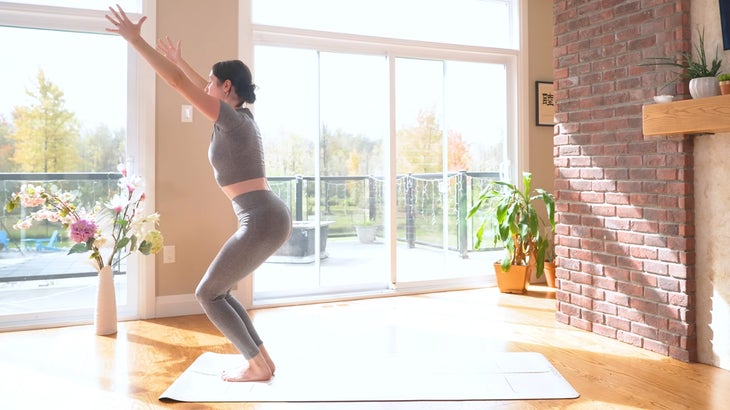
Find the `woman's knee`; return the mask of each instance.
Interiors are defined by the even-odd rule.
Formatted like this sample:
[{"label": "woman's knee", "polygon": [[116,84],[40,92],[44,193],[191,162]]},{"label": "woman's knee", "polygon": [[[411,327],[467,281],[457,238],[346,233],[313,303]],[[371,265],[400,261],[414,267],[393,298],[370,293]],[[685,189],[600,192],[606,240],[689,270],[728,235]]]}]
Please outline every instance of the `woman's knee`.
[{"label": "woman's knee", "polygon": [[205,303],[214,301],[219,300],[224,298],[226,294],[226,290],[220,290],[213,287],[206,281],[201,281],[196,288],[195,292],[195,296],[196,300],[200,303]]}]

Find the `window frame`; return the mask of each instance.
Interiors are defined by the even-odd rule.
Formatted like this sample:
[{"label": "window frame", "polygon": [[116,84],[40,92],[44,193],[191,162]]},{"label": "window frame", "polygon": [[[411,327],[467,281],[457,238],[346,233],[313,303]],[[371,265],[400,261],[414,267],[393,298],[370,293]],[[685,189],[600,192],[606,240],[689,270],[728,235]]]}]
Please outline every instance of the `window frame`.
[{"label": "window frame", "polygon": [[[146,205],[155,210],[155,117],[146,113],[154,112],[155,90],[155,74],[137,55],[129,46],[127,52],[127,118],[126,122],[127,138],[127,157],[135,173],[145,178],[147,188]],[[105,31],[106,26],[105,11],[40,5],[0,2],[0,26],[112,35]],[[131,255],[128,260],[127,288],[128,292],[127,305],[119,309],[118,316],[120,320],[155,317],[155,258],[142,258],[138,255]],[[17,330],[90,323],[93,308],[0,316],[0,330]],[[155,16],[156,0],[143,0],[142,13],[127,13],[133,21],[145,14],[149,19],[142,29],[143,37],[154,40],[156,31]]]},{"label": "window frame", "polygon": [[[512,34],[518,47],[506,48],[467,46],[351,34],[347,34],[258,24],[253,24],[251,14],[252,0],[239,0],[239,54],[244,61],[249,61],[255,76],[254,46],[266,46],[311,49],[328,52],[387,56],[390,66],[390,140],[386,147],[386,173],[388,180],[384,189],[390,190],[396,179],[396,157],[391,153],[395,152],[395,59],[399,57],[422,59],[448,60],[483,63],[504,64],[507,71],[507,94],[506,103],[508,107],[506,152],[505,157],[508,162],[501,171],[505,179],[516,181],[518,172],[527,161],[527,149],[524,122],[526,113],[519,101],[527,101],[525,87],[519,83],[525,74],[524,67],[525,61],[523,27],[525,19],[525,0],[514,0]],[[246,306],[253,306],[253,281],[251,276],[247,277],[235,293]],[[395,197],[389,196],[390,221],[395,221]],[[392,257],[390,267],[392,282],[396,280],[396,260]],[[390,254],[395,255],[395,243],[390,243]]]}]

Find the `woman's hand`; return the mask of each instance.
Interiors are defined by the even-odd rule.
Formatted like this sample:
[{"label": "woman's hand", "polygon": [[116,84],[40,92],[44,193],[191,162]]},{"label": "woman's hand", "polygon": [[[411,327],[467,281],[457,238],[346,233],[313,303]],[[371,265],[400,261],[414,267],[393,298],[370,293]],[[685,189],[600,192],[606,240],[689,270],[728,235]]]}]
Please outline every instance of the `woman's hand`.
[{"label": "woman's hand", "polygon": [[126,14],[118,4],[116,10],[110,6],[109,9],[112,15],[108,14],[105,15],[106,19],[113,24],[116,28],[106,28],[107,32],[117,33],[129,42],[131,42],[141,38],[141,27],[147,16],[142,16],[136,24],[130,21]]},{"label": "woman's hand", "polygon": [[164,40],[159,38],[156,49],[159,52],[170,60],[170,61],[179,66],[183,60],[181,52],[181,42],[179,39],[175,45],[167,35]]}]

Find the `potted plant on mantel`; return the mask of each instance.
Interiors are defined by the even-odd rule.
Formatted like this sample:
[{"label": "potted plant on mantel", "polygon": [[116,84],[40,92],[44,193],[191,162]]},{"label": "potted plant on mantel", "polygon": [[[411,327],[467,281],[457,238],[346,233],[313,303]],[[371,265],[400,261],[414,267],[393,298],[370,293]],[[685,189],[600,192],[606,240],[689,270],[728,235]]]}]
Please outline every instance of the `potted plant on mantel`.
[{"label": "potted plant on mantel", "polygon": [[721,94],[722,95],[730,95],[730,73],[723,73],[718,76],[718,80],[720,88]]},{"label": "potted plant on mantel", "polygon": [[696,55],[696,60],[690,52],[685,52],[679,53],[677,57],[667,57],[649,58],[654,61],[651,63],[641,64],[642,66],[655,65],[659,65],[675,67],[680,69],[675,80],[669,83],[669,85],[681,79],[689,79],[689,90],[692,98],[699,98],[719,95],[719,90],[717,76],[720,70],[722,64],[722,60],[718,55],[718,50],[716,46],[715,55],[711,63],[708,62],[705,50],[704,29],[700,32],[698,27],[698,44],[695,44],[694,48]]},{"label": "potted plant on mantel", "polygon": [[[472,219],[483,206],[488,208],[488,214],[481,222],[476,232],[475,249],[479,249],[488,225],[492,227],[494,244],[501,242],[505,250],[505,256],[502,261],[494,264],[495,273],[500,291],[504,293],[524,293],[530,272],[530,266],[534,266],[538,278],[543,274],[546,253],[550,245],[549,236],[543,231],[546,226],[549,232],[555,232],[555,203],[553,195],[542,189],[531,190],[532,174],[526,171],[523,175],[524,191],[515,185],[497,180],[481,191],[476,202],[470,210],[467,217]],[[535,207],[538,202],[543,202],[548,219],[547,223],[540,217]]]}]

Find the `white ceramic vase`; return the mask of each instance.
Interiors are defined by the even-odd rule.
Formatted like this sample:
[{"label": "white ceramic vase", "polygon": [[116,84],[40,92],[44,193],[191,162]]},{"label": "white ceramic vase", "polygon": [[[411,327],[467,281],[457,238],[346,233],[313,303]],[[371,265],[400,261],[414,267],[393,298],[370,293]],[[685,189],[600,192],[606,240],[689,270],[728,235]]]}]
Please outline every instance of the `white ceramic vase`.
[{"label": "white ceramic vase", "polygon": [[98,278],[97,299],[94,320],[95,331],[97,335],[109,335],[117,332],[117,310],[114,283],[112,267],[105,266],[99,271]]},{"label": "white ceramic vase", "polygon": [[716,77],[701,77],[691,79],[689,83],[689,88],[690,94],[694,99],[699,98],[715,96],[719,95],[720,91],[718,81]]}]

